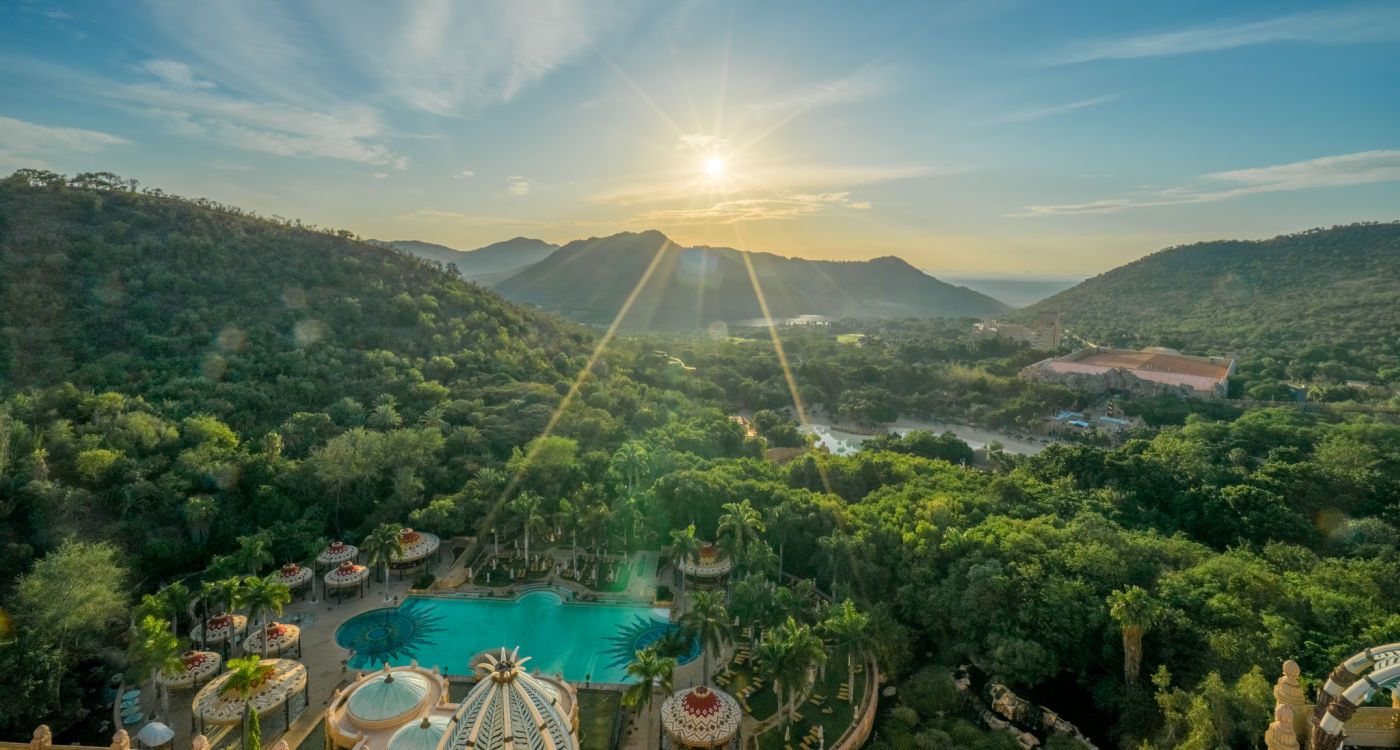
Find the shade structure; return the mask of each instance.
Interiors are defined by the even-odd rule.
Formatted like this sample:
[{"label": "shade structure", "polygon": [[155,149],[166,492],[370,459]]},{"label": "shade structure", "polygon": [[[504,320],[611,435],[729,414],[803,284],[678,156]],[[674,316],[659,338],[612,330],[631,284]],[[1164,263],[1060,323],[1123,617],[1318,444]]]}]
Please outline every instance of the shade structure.
[{"label": "shade structure", "polygon": [[135,739],[146,747],[151,748],[163,745],[173,740],[175,733],[171,728],[161,722],[149,722],[137,732]]},{"label": "shade structure", "polygon": [[[272,667],[272,672],[254,691],[250,703],[252,708],[262,714],[281,707],[307,686],[307,670],[301,663],[286,659],[270,659],[261,663]],[[193,712],[196,718],[207,724],[218,725],[230,725],[240,723],[244,708],[243,702],[232,692],[221,695],[221,691],[231,673],[226,672],[202,688],[196,695],[193,702]]]},{"label": "shade structure", "polygon": [[336,539],[317,556],[317,563],[321,565],[338,565],[347,561],[353,561],[358,557],[359,549],[355,546]]},{"label": "shade structure", "polygon": [[281,583],[294,591],[307,585],[312,581],[314,574],[312,570],[303,567],[295,563],[287,563],[275,574],[271,577],[274,582]]},{"label": "shade structure", "polygon": [[180,658],[184,669],[173,674],[169,674],[162,672],[157,674],[156,681],[164,686],[177,689],[190,687],[211,678],[219,672],[222,662],[222,658],[218,653],[207,651],[186,651]]},{"label": "shade structure", "polygon": [[361,585],[369,576],[368,567],[347,561],[342,563],[334,569],[325,574],[324,579],[326,586],[333,589],[342,589]]},{"label": "shade structure", "polygon": [[196,642],[203,642],[210,645],[219,645],[232,640],[243,635],[247,629],[247,617],[242,615],[226,613],[221,613],[210,618],[205,623],[195,626],[191,632],[191,639]]},{"label": "shade structure", "polygon": [[683,574],[691,577],[704,578],[714,578],[727,574],[731,570],[733,563],[731,557],[725,552],[713,544],[706,543],[700,547],[695,555],[685,557],[679,562],[679,567]]},{"label": "shade structure", "polygon": [[264,653],[264,641],[266,641],[266,654],[271,655],[282,654],[297,644],[300,634],[300,628],[294,625],[272,622],[263,627],[254,631],[243,643],[243,652],[248,653]]},{"label": "shade structure", "polygon": [[394,564],[411,564],[424,559],[433,554],[439,549],[440,539],[434,534],[416,531],[410,528],[402,528],[399,534],[401,549],[393,558]]},{"label": "shade structure", "polygon": [[693,748],[712,748],[721,746],[731,741],[737,733],[742,719],[742,712],[736,700],[725,692],[712,690],[705,685],[676,692],[662,704],[662,728],[676,743]]}]

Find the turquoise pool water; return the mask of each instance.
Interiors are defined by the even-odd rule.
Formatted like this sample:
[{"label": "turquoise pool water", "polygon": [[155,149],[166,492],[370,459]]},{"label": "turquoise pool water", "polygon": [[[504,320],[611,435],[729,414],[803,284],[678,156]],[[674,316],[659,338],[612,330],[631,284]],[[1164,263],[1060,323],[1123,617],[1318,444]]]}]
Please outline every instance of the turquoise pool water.
[{"label": "turquoise pool water", "polygon": [[[615,683],[630,682],[625,670],[635,652],[678,627],[669,623],[669,611],[663,608],[566,602],[560,594],[546,590],[527,593],[514,600],[410,597],[397,607],[368,611],[346,621],[335,631],[337,644],[354,652],[349,665],[356,669],[373,669],[387,662],[398,667],[415,659],[420,665],[444,668],[448,674],[469,674],[469,659],[486,649],[520,647],[521,655],[533,657],[529,665],[549,674],[561,672],[567,680]],[[698,647],[692,644],[691,652],[678,661],[685,664],[700,655]]]}]

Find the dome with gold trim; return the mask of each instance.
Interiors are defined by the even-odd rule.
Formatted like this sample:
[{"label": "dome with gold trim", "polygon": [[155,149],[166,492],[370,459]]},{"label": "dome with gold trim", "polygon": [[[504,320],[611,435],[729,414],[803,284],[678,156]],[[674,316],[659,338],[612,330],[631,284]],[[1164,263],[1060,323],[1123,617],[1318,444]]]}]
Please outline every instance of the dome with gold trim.
[{"label": "dome with gold trim", "polygon": [[508,653],[503,647],[496,655],[488,653],[476,665],[482,676],[454,714],[455,726],[442,750],[510,750],[525,748],[536,750],[578,750],[576,697],[573,688],[561,679],[526,672],[525,665],[531,657],[520,657],[517,649]]}]

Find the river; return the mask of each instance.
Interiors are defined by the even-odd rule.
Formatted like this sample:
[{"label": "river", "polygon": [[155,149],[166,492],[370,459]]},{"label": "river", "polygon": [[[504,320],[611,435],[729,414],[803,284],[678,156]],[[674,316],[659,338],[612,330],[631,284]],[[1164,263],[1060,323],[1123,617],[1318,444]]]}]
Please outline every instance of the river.
[{"label": "river", "polygon": [[[886,425],[879,429],[903,435],[914,430],[925,430],[940,434],[950,431],[975,450],[984,447],[989,442],[995,440],[1001,442],[1006,452],[1027,455],[1035,454],[1057,440],[1047,438],[1041,443],[1039,439],[1017,437],[996,430],[966,425],[906,419],[901,419],[890,425]],[[871,436],[843,431],[821,421],[812,421],[804,431],[815,435],[820,445],[837,455],[847,455],[857,452],[861,444]]]}]

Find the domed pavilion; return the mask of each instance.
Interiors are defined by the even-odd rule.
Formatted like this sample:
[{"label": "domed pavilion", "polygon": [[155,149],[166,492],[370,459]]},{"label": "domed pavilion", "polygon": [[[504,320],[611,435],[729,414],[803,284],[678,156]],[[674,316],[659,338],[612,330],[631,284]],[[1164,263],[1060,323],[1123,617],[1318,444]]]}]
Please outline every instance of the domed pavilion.
[{"label": "domed pavilion", "polygon": [[662,726],[671,747],[705,749],[730,747],[736,741],[743,714],[736,700],[726,692],[713,690],[702,685],[690,689],[678,691],[665,700],[661,709]]},{"label": "domed pavilion", "polygon": [[578,750],[576,692],[563,679],[528,674],[524,667],[529,658],[501,649],[498,654],[487,653],[476,661],[480,679],[460,704],[450,703],[447,680],[437,672],[417,666],[391,667],[363,676],[335,696],[327,713],[327,734],[332,747],[345,750]]},{"label": "domed pavilion", "polygon": [[733,561],[728,552],[711,543],[705,543],[699,547],[695,554],[686,556],[678,562],[679,571],[693,582],[702,586],[721,584],[733,567]]}]

